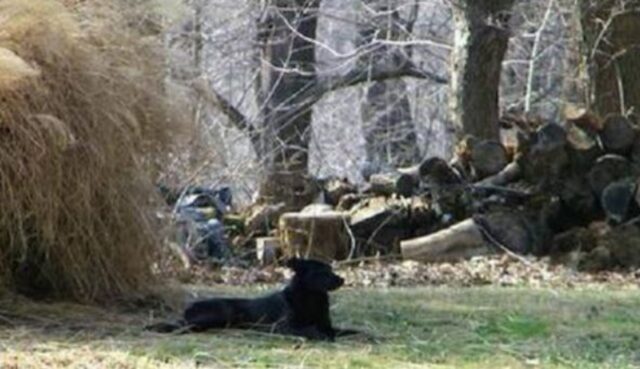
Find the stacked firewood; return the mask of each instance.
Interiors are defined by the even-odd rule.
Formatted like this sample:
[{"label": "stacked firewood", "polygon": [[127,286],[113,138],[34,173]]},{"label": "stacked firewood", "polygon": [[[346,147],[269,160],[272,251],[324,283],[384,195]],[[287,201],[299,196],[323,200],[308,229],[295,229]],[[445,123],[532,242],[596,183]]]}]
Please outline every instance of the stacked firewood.
[{"label": "stacked firewood", "polygon": [[429,261],[453,261],[473,256],[501,252],[517,255],[529,254],[558,256],[577,255],[585,269],[640,266],[640,233],[635,221],[640,212],[640,193],[637,188],[640,171],[640,136],[636,125],[624,116],[610,116],[602,119],[585,110],[570,112],[562,124],[533,122],[522,119],[506,119],[502,122],[506,139],[502,142],[466,137],[459,142],[453,160],[431,157],[412,167],[368,176],[364,184],[357,186],[344,179],[331,178],[318,181],[324,205],[315,204],[298,213],[278,214],[279,223],[274,234],[285,255],[299,254],[330,260],[379,255],[400,255],[405,258]]}]

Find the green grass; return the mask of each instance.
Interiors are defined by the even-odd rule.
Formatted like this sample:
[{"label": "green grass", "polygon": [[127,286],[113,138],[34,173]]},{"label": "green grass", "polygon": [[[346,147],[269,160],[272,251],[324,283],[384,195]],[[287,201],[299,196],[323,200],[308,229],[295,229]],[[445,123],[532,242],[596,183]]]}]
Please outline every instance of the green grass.
[{"label": "green grass", "polygon": [[[163,335],[144,332],[139,328],[149,320],[142,312],[123,314],[105,310],[67,305],[35,305],[21,309],[21,315],[45,317],[40,321],[10,328],[0,325],[0,368],[46,367],[165,368],[489,368],[640,368],[640,293],[635,290],[539,290],[523,288],[478,287],[461,289],[425,288],[355,289],[341,291],[335,295],[333,314],[336,325],[362,328],[374,336],[375,340],[359,337],[340,340],[336,343],[308,342],[295,338],[236,331],[215,332],[210,334]],[[247,294],[253,290],[224,288],[225,292]],[[3,302],[0,306],[0,315],[9,308]]]}]

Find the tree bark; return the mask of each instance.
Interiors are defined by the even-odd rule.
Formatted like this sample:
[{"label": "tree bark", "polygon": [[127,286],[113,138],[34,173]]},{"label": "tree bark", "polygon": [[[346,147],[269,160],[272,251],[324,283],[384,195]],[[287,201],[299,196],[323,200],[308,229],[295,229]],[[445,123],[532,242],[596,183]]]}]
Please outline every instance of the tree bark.
[{"label": "tree bark", "polygon": [[265,171],[260,189],[260,196],[269,202],[285,202],[288,209],[299,209],[310,202],[315,195],[314,184],[307,178],[308,154],[308,146],[311,135],[311,123],[312,113],[311,106],[306,103],[305,91],[314,87],[316,83],[314,43],[318,18],[320,0],[272,0],[267,2],[263,15],[258,21],[258,34],[260,49],[261,75],[257,82],[257,103],[261,107],[259,156],[263,163]]},{"label": "tree bark", "polygon": [[632,115],[637,120],[640,115],[640,76],[637,72],[640,67],[640,0],[619,1],[615,0],[580,0],[578,3],[583,35],[583,43],[582,47],[583,63],[589,77],[589,101],[591,108],[602,116],[613,114]]},{"label": "tree bark", "polygon": [[479,138],[499,140],[498,120],[499,116],[499,90],[502,61],[506,52],[510,34],[508,25],[511,8],[516,0],[451,0],[455,24],[454,49],[452,54],[451,91],[450,101],[453,121],[459,134],[470,134]]},{"label": "tree bark", "polygon": [[[392,79],[370,83],[365,90],[365,97],[361,105],[362,123],[367,161],[376,168],[387,169],[413,165],[420,157],[415,126],[412,118],[406,83],[401,79]],[[403,2],[396,0],[361,0],[365,8],[359,32],[361,45],[366,45],[378,40],[405,41],[410,37],[413,19],[405,20],[400,17],[398,9]],[[374,64],[391,65],[397,67],[409,61],[409,50],[405,47],[392,46],[383,44],[360,60],[363,70],[370,70]]]},{"label": "tree bark", "polygon": [[257,20],[260,69],[260,76],[256,82],[256,99],[261,112],[257,122],[251,123],[227,101],[214,91],[204,91],[208,101],[222,110],[236,126],[248,132],[253,139],[258,158],[262,161],[264,170],[259,190],[261,201],[273,203],[285,202],[287,211],[297,211],[313,200],[319,190],[315,182],[307,176],[309,142],[311,135],[312,107],[327,92],[369,81],[379,81],[407,76],[417,78],[427,78],[439,83],[447,83],[446,79],[420,69],[409,60],[397,66],[375,65],[366,71],[359,65],[343,75],[319,75],[315,69],[315,39],[321,0],[265,0],[261,17]]}]

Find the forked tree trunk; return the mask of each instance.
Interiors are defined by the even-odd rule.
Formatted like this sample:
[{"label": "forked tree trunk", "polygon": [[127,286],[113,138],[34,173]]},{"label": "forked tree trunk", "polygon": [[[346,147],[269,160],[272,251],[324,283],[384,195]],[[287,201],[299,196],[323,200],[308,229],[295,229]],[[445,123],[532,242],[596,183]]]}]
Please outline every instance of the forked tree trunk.
[{"label": "forked tree trunk", "polygon": [[308,156],[308,146],[311,135],[311,123],[312,113],[305,92],[316,86],[314,43],[320,0],[271,0],[266,2],[263,15],[258,21],[258,35],[260,47],[261,74],[257,84],[257,99],[261,112],[259,132],[261,140],[258,154],[263,164],[265,172],[259,192],[262,198],[271,203],[284,202],[289,210],[298,209],[309,203],[315,193],[313,184],[307,179]]},{"label": "forked tree trunk", "polygon": [[591,108],[601,115],[615,114],[632,115],[639,123],[640,111],[640,37],[640,0],[579,0],[578,4],[583,34],[582,56],[589,78],[589,96]]},{"label": "forked tree trunk", "polygon": [[479,138],[498,140],[499,136],[498,120],[499,116],[499,90],[502,61],[506,52],[510,34],[508,24],[511,10],[515,0],[451,0],[455,26],[454,50],[452,56],[451,87],[452,92],[450,99],[453,121],[459,134],[471,134]]},{"label": "forked tree trunk", "polygon": [[[417,135],[411,113],[411,107],[407,94],[407,85],[402,79],[372,82],[366,87],[365,97],[361,105],[362,123],[367,160],[370,164],[379,169],[387,167],[401,167],[410,166],[420,159],[420,151],[417,144]],[[409,21],[402,19],[399,15],[399,6],[408,2],[396,0],[362,0],[364,8],[361,18],[360,37],[360,45],[366,45],[375,40],[402,41],[408,39],[411,32]],[[406,47],[384,45],[365,55],[360,62],[364,71],[368,70],[373,67],[374,63],[391,65],[407,62],[407,57],[403,54],[408,51]]]}]

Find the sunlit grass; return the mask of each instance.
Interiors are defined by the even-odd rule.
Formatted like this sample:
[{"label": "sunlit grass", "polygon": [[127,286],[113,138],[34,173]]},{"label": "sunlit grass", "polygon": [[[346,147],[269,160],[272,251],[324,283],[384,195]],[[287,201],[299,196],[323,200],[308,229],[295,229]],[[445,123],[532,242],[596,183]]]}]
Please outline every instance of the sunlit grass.
[{"label": "sunlit grass", "polygon": [[[145,332],[140,328],[149,320],[146,313],[120,314],[95,308],[77,307],[70,305],[31,305],[20,309],[15,316],[32,317],[41,314],[43,321],[12,327],[0,326],[0,355],[4,368],[76,367],[145,368],[387,368],[639,368],[640,364],[640,297],[637,291],[545,290],[488,287],[460,289],[436,288],[351,289],[336,293],[333,314],[336,325],[362,328],[375,338],[355,337],[334,343],[308,342],[295,338],[236,331],[217,332],[209,334],[163,335]],[[214,288],[229,293],[248,294],[253,290]],[[2,303],[0,314],[10,308]]]}]

